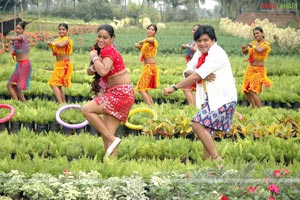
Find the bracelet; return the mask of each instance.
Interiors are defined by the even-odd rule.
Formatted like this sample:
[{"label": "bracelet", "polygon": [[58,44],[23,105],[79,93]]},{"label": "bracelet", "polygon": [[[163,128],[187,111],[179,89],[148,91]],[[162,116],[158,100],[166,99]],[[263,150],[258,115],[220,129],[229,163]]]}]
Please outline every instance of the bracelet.
[{"label": "bracelet", "polygon": [[90,65],[89,68],[92,72],[96,72],[96,70],[94,66],[95,65]]},{"label": "bracelet", "polygon": [[93,64],[95,61],[96,60],[100,60],[98,56],[94,56],[92,60]]},{"label": "bracelet", "polygon": [[93,60],[99,59],[98,55],[97,54],[93,54],[89,56],[91,57],[90,58],[93,63],[95,61]]},{"label": "bracelet", "polygon": [[172,86],[172,87],[174,90],[175,91],[179,90],[178,89],[174,83]]}]

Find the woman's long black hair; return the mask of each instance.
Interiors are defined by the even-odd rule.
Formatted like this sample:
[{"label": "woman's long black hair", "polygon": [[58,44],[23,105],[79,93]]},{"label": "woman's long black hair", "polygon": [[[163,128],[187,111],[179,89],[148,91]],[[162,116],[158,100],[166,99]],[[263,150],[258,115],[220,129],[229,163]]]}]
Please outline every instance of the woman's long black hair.
[{"label": "woman's long black hair", "polygon": [[[91,84],[91,90],[95,95],[99,92],[101,88],[98,83],[99,83],[99,81],[101,77],[97,72],[95,72],[92,83]],[[92,50],[96,50],[97,52],[97,54],[99,57],[101,50],[97,44],[96,42],[92,48]],[[90,62],[90,66],[94,64],[91,60]]]}]

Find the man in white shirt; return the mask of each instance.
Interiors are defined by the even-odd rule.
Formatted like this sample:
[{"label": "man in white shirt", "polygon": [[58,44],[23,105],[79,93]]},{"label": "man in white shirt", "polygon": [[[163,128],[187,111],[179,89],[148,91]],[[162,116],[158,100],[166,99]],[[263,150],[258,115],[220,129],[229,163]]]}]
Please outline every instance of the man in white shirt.
[{"label": "man in white shirt", "polygon": [[212,137],[214,130],[229,131],[231,127],[232,119],[235,109],[237,101],[237,93],[229,59],[225,51],[217,44],[217,40],[213,26],[201,25],[195,33],[194,38],[197,43],[199,51],[196,52],[192,60],[188,64],[186,72],[187,78],[169,88],[164,88],[164,94],[169,95],[178,89],[183,88],[190,84],[197,83],[196,98],[196,104],[199,109],[199,111],[192,120],[192,126],[193,130],[204,146],[204,159],[208,159],[211,158],[216,161],[221,161]]}]

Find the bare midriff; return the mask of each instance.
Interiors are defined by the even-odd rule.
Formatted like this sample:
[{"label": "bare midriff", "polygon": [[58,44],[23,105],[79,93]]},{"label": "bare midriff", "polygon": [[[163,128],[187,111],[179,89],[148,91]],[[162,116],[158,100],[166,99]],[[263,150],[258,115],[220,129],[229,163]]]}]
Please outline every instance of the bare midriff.
[{"label": "bare midriff", "polygon": [[56,61],[65,60],[69,60],[70,58],[70,56],[68,55],[56,55]]},{"label": "bare midriff", "polygon": [[121,71],[108,77],[107,83],[108,85],[108,87],[113,87],[111,86],[126,84],[130,84],[131,82],[129,75],[126,69],[125,69]]},{"label": "bare midriff", "polygon": [[16,56],[16,61],[28,60],[29,58],[29,57],[28,53],[22,54],[18,53]]},{"label": "bare midriff", "polygon": [[258,60],[256,60],[252,62],[249,64],[252,66],[264,66],[264,61]]},{"label": "bare midriff", "polygon": [[152,57],[148,58],[145,58],[144,60],[144,64],[155,64],[155,59]]}]

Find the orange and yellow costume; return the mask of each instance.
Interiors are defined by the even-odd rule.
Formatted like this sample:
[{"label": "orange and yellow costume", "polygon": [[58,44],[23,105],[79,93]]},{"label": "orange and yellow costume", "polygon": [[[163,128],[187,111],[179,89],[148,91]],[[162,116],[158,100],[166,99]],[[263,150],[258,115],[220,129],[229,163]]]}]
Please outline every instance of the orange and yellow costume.
[{"label": "orange and yellow costume", "polygon": [[[149,63],[144,65],[137,86],[137,90],[143,92],[152,89],[158,88],[159,86],[159,67],[155,64],[157,63]],[[141,61],[144,61],[144,59],[156,57],[157,53],[158,46],[158,42],[153,36],[149,38],[153,39],[153,43],[151,43],[144,41],[140,51],[141,51]]]},{"label": "orange and yellow costume", "polygon": [[[69,87],[71,86],[71,81],[73,70],[73,66],[72,62],[68,59],[64,59],[66,60],[58,60],[54,65],[54,70],[50,79],[48,82],[49,85],[51,85]],[[62,37],[60,37],[54,40],[51,46],[50,44],[49,46],[53,52],[53,56],[62,55],[72,55],[73,51],[73,42],[71,38],[66,36]],[[55,46],[57,45],[54,44],[59,43],[64,41],[68,41],[67,45],[61,48]]]},{"label": "orange and yellow costume", "polygon": [[[252,66],[251,63],[256,60],[261,61],[263,61],[268,58],[269,53],[271,49],[269,42],[265,41],[262,42],[258,44],[259,43],[255,40],[250,43],[251,45],[251,49],[249,46],[248,51],[249,58],[246,60],[250,62],[250,65],[247,66],[246,72],[244,75],[243,83],[242,88],[242,93],[252,91],[256,93],[261,93],[262,91],[262,86],[263,84],[267,88],[271,86],[272,82],[271,81],[267,76],[266,68],[263,66]],[[256,46],[260,48],[265,47],[267,49],[263,52],[257,52],[255,49]]]}]

